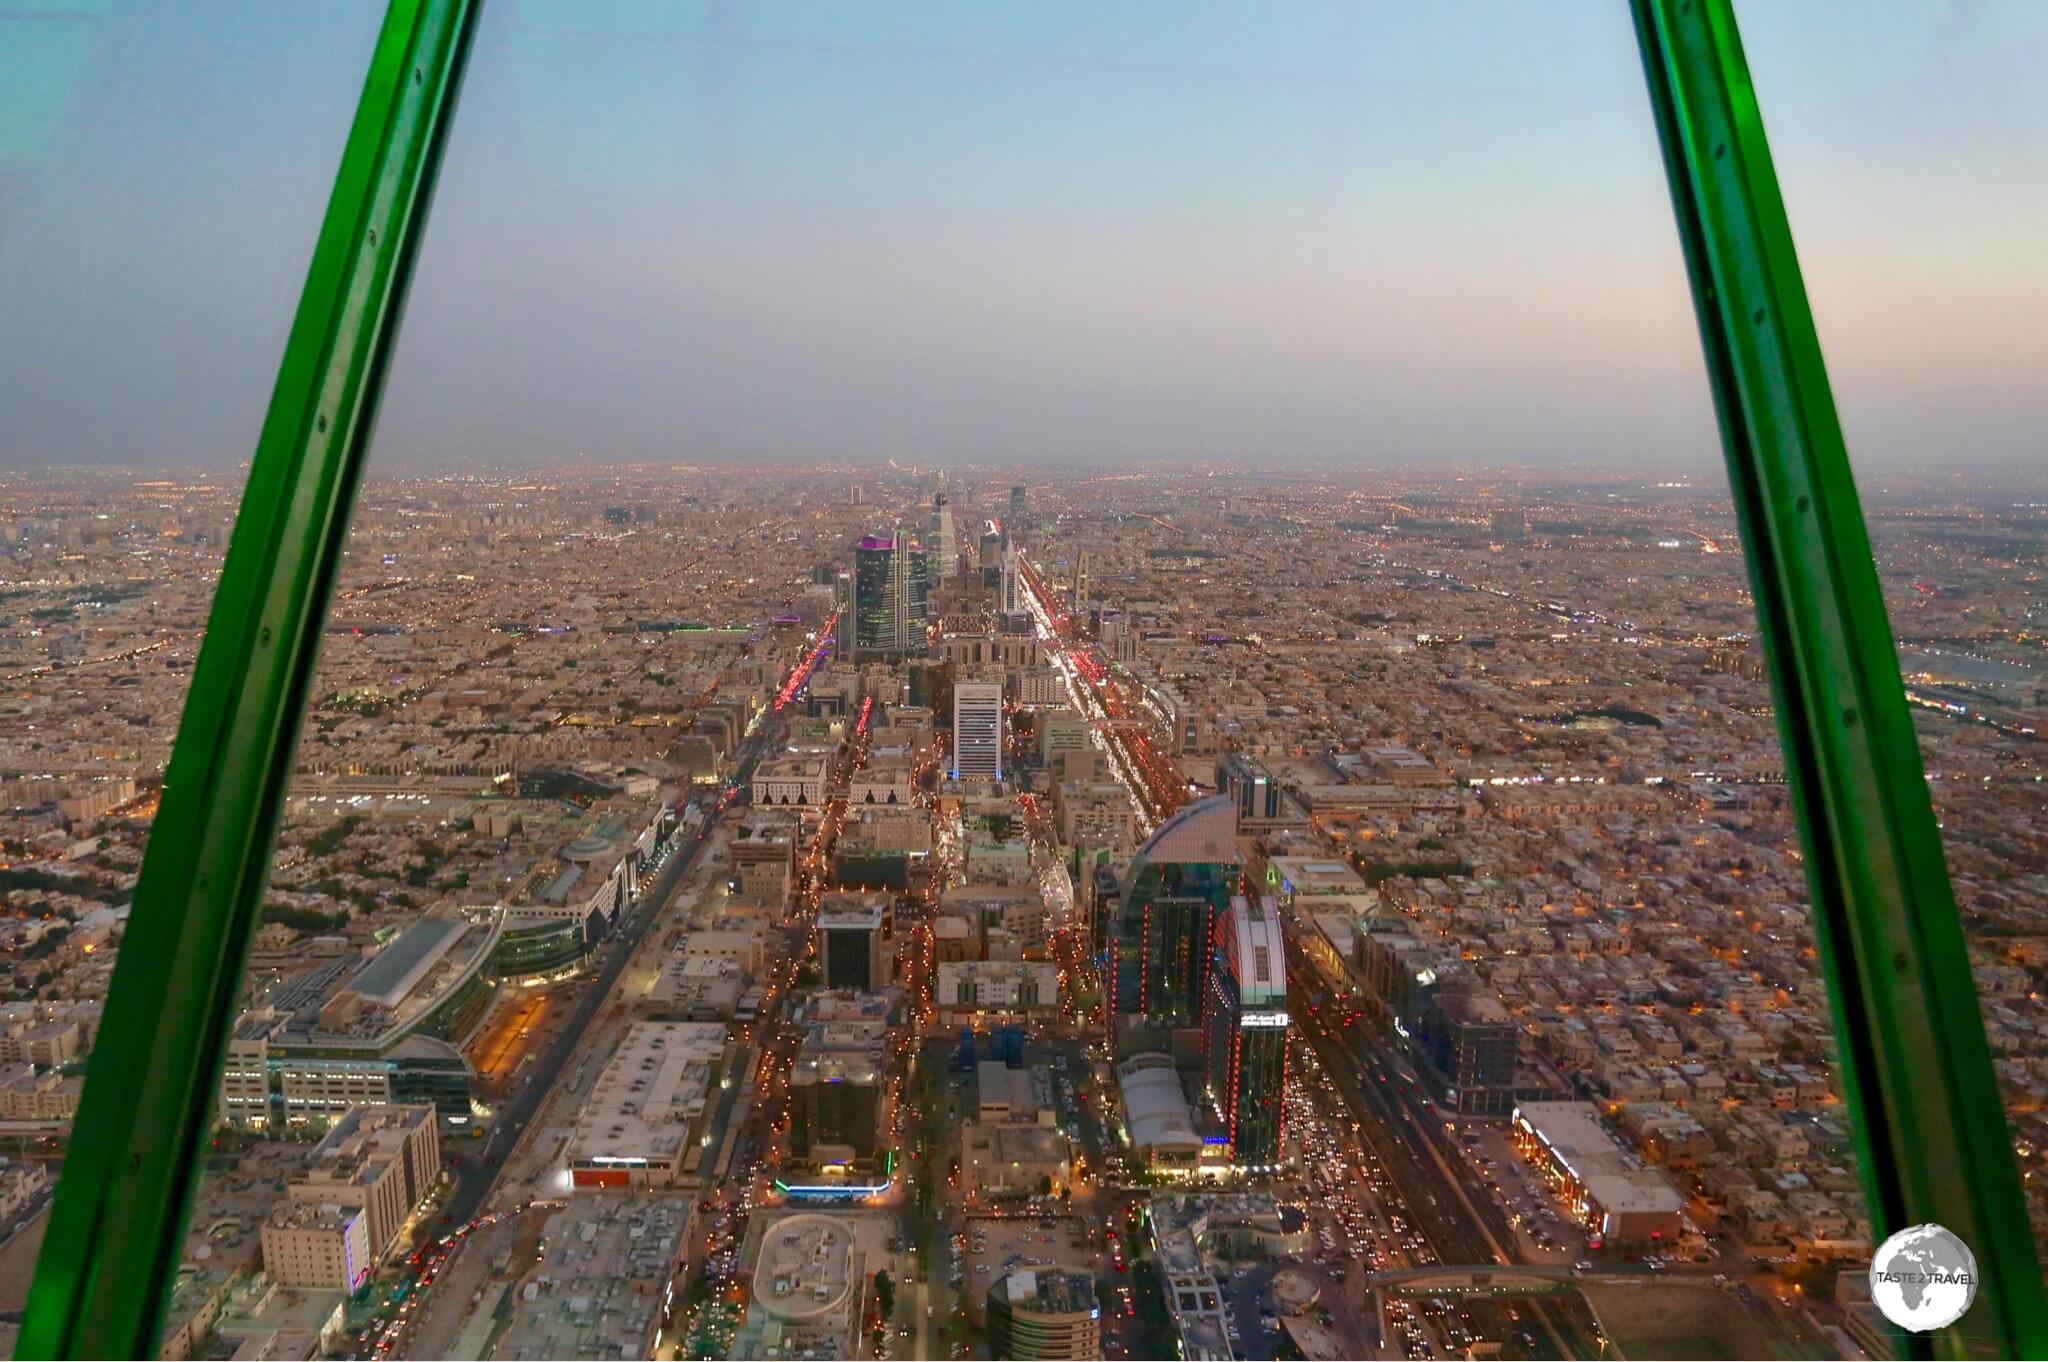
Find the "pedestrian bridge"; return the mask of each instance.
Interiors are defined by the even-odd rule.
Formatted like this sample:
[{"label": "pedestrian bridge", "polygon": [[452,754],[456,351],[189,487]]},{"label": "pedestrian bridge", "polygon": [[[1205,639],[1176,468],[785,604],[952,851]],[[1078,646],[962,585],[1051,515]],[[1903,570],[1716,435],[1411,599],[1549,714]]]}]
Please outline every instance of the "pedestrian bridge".
[{"label": "pedestrian bridge", "polygon": [[1652,1275],[1608,1275],[1582,1274],[1569,1267],[1513,1266],[1437,1266],[1368,1274],[1368,1286],[1394,1298],[1467,1297],[1534,1297],[1564,1294],[1585,1285],[1638,1284],[1660,1280]]}]

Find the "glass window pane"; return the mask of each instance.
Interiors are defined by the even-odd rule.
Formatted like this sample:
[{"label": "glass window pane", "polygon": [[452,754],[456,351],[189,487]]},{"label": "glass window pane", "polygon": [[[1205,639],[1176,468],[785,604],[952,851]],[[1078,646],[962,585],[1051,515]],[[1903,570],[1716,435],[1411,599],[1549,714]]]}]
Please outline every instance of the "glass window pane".
[{"label": "glass window pane", "polygon": [[2048,669],[2042,650],[2044,495],[2039,374],[2048,362],[2048,285],[2026,245],[2048,230],[2048,192],[2040,176],[2048,130],[2048,16],[2025,4],[1959,9],[1905,6],[1871,31],[1838,15],[1744,3],[1741,18],[1866,514],[1933,797],[2037,1233],[2048,1241],[2039,1086],[2042,1009],[2032,945],[2048,927],[2042,834],[2044,764],[2039,733]]},{"label": "glass window pane", "polygon": [[[1316,1292],[1337,1355],[1831,1354],[1878,1318],[1855,1294],[1870,1247],[1769,693],[1634,34],[1615,6],[809,7],[493,2],[484,11],[316,678],[167,1346],[230,1352],[267,1327],[312,1328],[355,1356],[1005,1355],[1042,1306],[1067,1299],[1084,1353],[1274,1355]],[[0,144],[0,282],[54,342],[0,330],[35,392],[0,424],[8,459],[7,496],[51,547],[17,536],[15,647],[50,652],[58,575],[91,554],[178,556],[148,635],[188,663],[219,548],[188,549],[195,486],[229,498],[254,432],[369,44],[368,18],[347,41],[235,9],[197,37],[124,12],[71,29],[32,13],[34,96]],[[19,676],[24,704],[112,763],[109,712],[165,740],[174,696],[100,694],[70,669]],[[8,856],[120,870],[141,825],[83,853],[61,818],[16,808]],[[81,507],[140,499],[177,526],[64,535]],[[70,355],[137,367],[136,398],[92,401]],[[1954,522],[1901,501],[1896,524],[1952,567]],[[1859,191],[1824,153],[1815,191],[1840,222]],[[1456,1268],[1545,1293],[1511,1301],[1431,1275]],[[200,60],[242,63],[201,100],[185,85]],[[36,780],[33,737],[8,750],[8,779]],[[85,475],[101,461],[213,472]],[[21,986],[39,1004],[93,973]],[[260,178],[304,176],[304,204]],[[219,135],[170,142],[178,116]]]},{"label": "glass window pane", "polygon": [[[29,3],[0,11],[0,681],[0,937],[7,965],[0,1000],[0,1235],[0,1319],[19,1320],[150,826],[238,501],[380,17],[376,6],[148,6]],[[201,1288],[258,1261],[258,1213],[243,1190],[241,1215],[196,1225],[188,1259]],[[0,1349],[12,1353],[12,1324],[0,1324]],[[218,1152],[221,1171],[237,1163],[232,1144]]]}]

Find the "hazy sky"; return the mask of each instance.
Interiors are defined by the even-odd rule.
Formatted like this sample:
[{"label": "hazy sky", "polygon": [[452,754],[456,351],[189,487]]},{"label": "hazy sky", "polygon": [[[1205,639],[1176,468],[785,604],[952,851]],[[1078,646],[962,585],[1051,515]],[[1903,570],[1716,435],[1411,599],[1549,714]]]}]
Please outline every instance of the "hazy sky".
[{"label": "hazy sky", "polygon": [[[1622,0],[1435,3],[628,4],[489,0],[379,433],[380,465],[483,459],[1235,459],[1712,468],[1720,458],[1633,37]],[[0,16],[0,464],[236,462],[252,447],[381,6],[180,0],[79,17]],[[1864,467],[2041,465],[2048,421],[2048,5],[1774,1],[1741,5],[1746,37],[1854,455]]]}]

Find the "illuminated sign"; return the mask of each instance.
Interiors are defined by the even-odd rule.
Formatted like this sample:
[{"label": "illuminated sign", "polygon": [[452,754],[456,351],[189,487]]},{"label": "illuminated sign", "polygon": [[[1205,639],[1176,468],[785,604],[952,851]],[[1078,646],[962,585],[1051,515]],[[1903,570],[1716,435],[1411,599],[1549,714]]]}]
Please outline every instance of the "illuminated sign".
[{"label": "illuminated sign", "polygon": [[876,1183],[787,1184],[778,1179],[774,1185],[778,1192],[793,1200],[855,1200],[885,1194],[894,1182],[892,1177]]},{"label": "illuminated sign", "polygon": [[1240,1024],[1241,1028],[1284,1029],[1290,1024],[1289,1014],[1283,1010],[1273,1011],[1247,1011],[1241,1016]]}]

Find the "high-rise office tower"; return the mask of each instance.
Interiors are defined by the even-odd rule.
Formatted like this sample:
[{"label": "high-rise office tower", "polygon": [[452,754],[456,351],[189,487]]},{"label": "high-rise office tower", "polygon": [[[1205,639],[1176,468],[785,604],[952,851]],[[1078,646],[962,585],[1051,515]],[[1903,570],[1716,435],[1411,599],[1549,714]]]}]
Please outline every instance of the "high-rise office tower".
[{"label": "high-rise office tower", "polygon": [[1005,614],[1021,613],[1025,609],[1020,582],[1020,568],[1017,548],[1013,542],[1006,542],[1003,548],[1001,563],[1001,612]]},{"label": "high-rise office tower", "polygon": [[911,543],[904,529],[899,524],[892,533],[889,599],[893,652],[900,657],[907,646],[914,609],[915,588],[912,578]]},{"label": "high-rise office tower", "polygon": [[1090,580],[1091,556],[1088,549],[1082,548],[1077,551],[1074,564],[1071,607],[1074,614],[1078,616],[1083,614],[1090,599],[1091,584]]},{"label": "high-rise office tower", "polygon": [[867,536],[856,546],[853,580],[853,661],[885,660],[895,652],[897,638],[891,588],[893,560],[893,541],[877,536]]},{"label": "high-rise office tower", "polygon": [[1003,535],[991,525],[986,525],[978,541],[978,565],[985,572],[995,569],[999,566],[1003,544]]},{"label": "high-rise office tower", "polygon": [[1262,760],[1233,751],[1217,759],[1217,789],[1228,795],[1237,807],[1237,821],[1243,825],[1275,822],[1284,812],[1284,802],[1280,797],[1280,781]]},{"label": "high-rise office tower", "polygon": [[1010,491],[1009,512],[1005,525],[1006,530],[1013,535],[1021,533],[1028,528],[1028,513],[1027,488],[1022,485],[1013,485]]},{"label": "high-rise office tower", "polygon": [[958,548],[953,510],[946,495],[942,471],[933,499],[926,545],[937,553],[938,560],[931,574],[942,583],[958,573]]},{"label": "high-rise office tower", "polygon": [[870,535],[857,544],[853,589],[853,661],[898,661],[923,652],[926,644],[926,622],[929,610],[929,575],[927,557],[922,547],[913,543],[905,529],[899,525],[888,538]]},{"label": "high-rise office tower", "polygon": [[1226,911],[1241,878],[1236,845],[1236,809],[1228,797],[1219,795],[1188,804],[1162,823],[1132,861],[1118,893],[1109,927],[1111,1015],[1163,1026],[1191,1026],[1201,1018],[1212,928]]},{"label": "high-rise office tower", "polygon": [[1235,1163],[1243,1169],[1276,1169],[1283,1159],[1284,1104],[1289,1018],[1286,1010],[1285,945],[1277,913],[1268,902],[1252,902],[1240,896],[1232,900],[1210,967],[1203,1044],[1208,1091],[1231,1132]]},{"label": "high-rise office tower", "polygon": [[928,551],[924,545],[911,545],[907,552],[908,601],[903,640],[905,656],[923,655],[928,643],[928,627],[931,616],[930,598],[934,572]]},{"label": "high-rise office tower", "polygon": [[1000,681],[959,681],[954,684],[953,724],[953,778],[964,780],[1001,780],[1003,773],[1003,687]]},{"label": "high-rise office tower", "polygon": [[865,1164],[877,1154],[879,1119],[887,1076],[880,1055],[885,1028],[875,1023],[814,1023],[802,1043],[789,1076],[789,1098],[793,1111],[790,1127],[791,1152],[799,1158],[822,1167]]},{"label": "high-rise office tower", "polygon": [[1136,639],[1131,631],[1129,618],[1120,610],[1105,608],[1100,613],[1097,630],[1103,651],[1111,660],[1128,665],[1136,660]]},{"label": "high-rise office tower", "polygon": [[820,907],[816,919],[817,942],[823,986],[828,989],[848,989],[867,992],[879,991],[887,983],[887,962],[883,942],[884,911],[879,907]]},{"label": "high-rise office tower", "polygon": [[860,485],[854,485],[850,487],[849,498],[849,504],[856,506],[863,505],[865,501],[863,489]]},{"label": "high-rise office tower", "polygon": [[1425,1016],[1426,1030],[1415,1039],[1426,1071],[1435,1078],[1447,1107],[1462,1114],[1497,1115],[1512,1112],[1515,1100],[1520,1030],[1499,1000],[1463,978],[1438,994]]}]

